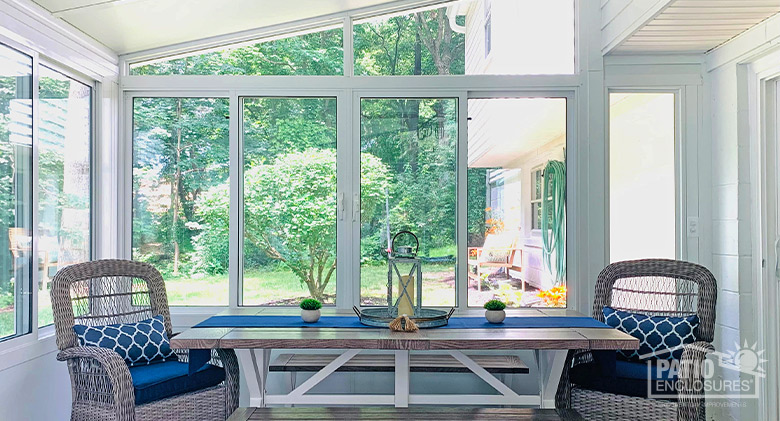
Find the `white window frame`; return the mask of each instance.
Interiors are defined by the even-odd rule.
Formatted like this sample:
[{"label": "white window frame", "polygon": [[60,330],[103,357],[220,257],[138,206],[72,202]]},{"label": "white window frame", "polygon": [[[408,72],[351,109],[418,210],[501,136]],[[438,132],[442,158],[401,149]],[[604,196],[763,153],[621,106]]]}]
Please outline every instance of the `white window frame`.
[{"label": "white window frame", "polygon": [[[351,254],[360,251],[359,205],[360,181],[358,158],[360,149],[360,128],[359,107],[361,98],[458,98],[458,130],[456,186],[458,198],[466,194],[467,148],[467,110],[469,98],[505,98],[554,97],[567,99],[567,174],[576,174],[572,143],[575,135],[576,87],[566,85],[572,76],[558,76],[559,86],[546,86],[542,89],[528,88],[508,89],[505,80],[523,81],[549,80],[553,76],[486,76],[445,77],[428,76],[378,77],[374,76],[357,78],[302,76],[270,77],[266,76],[164,76],[128,77],[143,86],[143,90],[125,89],[125,160],[125,213],[128,223],[124,225],[124,258],[131,258],[132,229],[132,100],[138,97],[217,97],[230,98],[230,192],[231,250],[229,268],[229,308],[242,307],[243,241],[242,231],[243,205],[243,140],[240,99],[246,97],[335,97],[337,101],[337,192],[344,195],[344,218],[337,218],[337,257],[336,310],[345,311],[360,305],[360,258]],[[466,231],[460,228],[466,226],[466,201],[458,201],[456,216],[457,250],[455,304],[460,310],[467,311]],[[175,312],[186,315],[212,314],[225,306],[187,306],[175,308]],[[572,230],[573,190],[568,196],[567,246],[570,250],[577,236]],[[209,89],[195,89],[195,84],[202,84],[205,78]],[[170,90],[171,84],[186,86],[184,90]],[[480,90],[471,90],[470,86],[479,86]],[[568,183],[575,183],[570,176]]]},{"label": "white window frame", "polygon": [[[39,138],[38,134],[39,122],[39,89],[40,67],[45,66],[91,88],[90,115],[90,248],[91,259],[96,256],[97,238],[96,234],[98,201],[96,183],[98,148],[97,149],[98,118],[101,108],[99,99],[100,91],[100,83],[94,78],[72,69],[57,61],[44,56],[36,49],[0,34],[0,43],[31,57],[33,66],[32,71],[32,121],[33,125],[32,138],[32,207],[32,269],[30,299],[30,332],[0,339],[0,370],[23,362],[47,352],[54,342],[55,328],[53,324],[38,328],[39,283],[40,279],[38,268],[38,249],[39,225],[39,160]],[[14,351],[26,349],[24,353]]]}]

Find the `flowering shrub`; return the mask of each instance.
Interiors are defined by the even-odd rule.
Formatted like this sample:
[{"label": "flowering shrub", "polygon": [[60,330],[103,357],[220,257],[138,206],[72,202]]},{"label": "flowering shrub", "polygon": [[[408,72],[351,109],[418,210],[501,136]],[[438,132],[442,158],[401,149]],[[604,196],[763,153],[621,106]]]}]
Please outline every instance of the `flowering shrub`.
[{"label": "flowering shrub", "polygon": [[537,295],[542,298],[546,305],[553,307],[566,307],[566,295],[567,291],[566,286],[563,285],[540,291]]}]

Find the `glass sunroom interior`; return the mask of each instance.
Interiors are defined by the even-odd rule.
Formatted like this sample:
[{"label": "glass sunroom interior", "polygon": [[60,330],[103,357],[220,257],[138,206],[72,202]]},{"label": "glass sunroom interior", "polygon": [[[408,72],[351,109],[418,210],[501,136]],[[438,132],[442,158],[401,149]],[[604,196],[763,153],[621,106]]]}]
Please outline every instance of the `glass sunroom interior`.
[{"label": "glass sunroom interior", "polygon": [[[163,272],[177,332],[223,310],[297,312],[293,307],[302,297],[321,297],[327,314],[351,314],[351,307],[381,305],[386,287],[388,236],[407,228],[419,236],[426,305],[455,309],[458,315],[482,316],[481,303],[495,296],[509,303],[513,314],[591,312],[596,276],[611,261],[644,257],[677,258],[710,267],[719,281],[719,303],[729,303],[728,311],[719,311],[716,341],[760,340],[757,330],[773,319],[761,303],[771,299],[771,290],[758,290],[762,269],[755,208],[752,130],[760,127],[750,86],[743,86],[742,71],[769,79],[777,21],[771,17],[750,34],[694,53],[671,53],[683,43],[626,39],[653,14],[630,16],[636,7],[615,11],[617,2],[569,0],[529,2],[511,0],[370,2],[364,7],[321,15],[303,9],[276,22],[257,16],[268,24],[230,27],[221,7],[201,30],[208,38],[181,31],[140,30],[140,37],[118,25],[112,33],[90,32],[91,26],[123,7],[140,8],[141,2],[114,2],[98,6],[90,19],[71,19],[81,8],[50,13],[44,8],[57,0],[1,0],[0,51],[0,136],[7,161],[0,160],[0,178],[11,180],[1,192],[0,231],[10,246],[0,261],[0,372],[10,386],[0,398],[0,419],[30,392],[52,397],[52,405],[19,404],[33,419],[54,419],[69,402],[58,393],[69,387],[64,365],[54,361],[54,333],[48,299],[51,278],[61,266],[90,259],[117,258],[148,261]],[[449,28],[450,51],[427,42],[439,32],[418,33],[418,12],[432,28]],[[556,220],[549,212],[555,191],[562,195],[566,210]],[[566,175],[553,186],[549,163],[563,163]],[[317,254],[293,254],[292,244],[316,245]],[[397,35],[399,50],[382,48],[379,38]],[[144,29],[146,22],[128,12],[126,21]],[[302,214],[315,223],[299,232]],[[532,3],[535,13],[522,13]]]}]

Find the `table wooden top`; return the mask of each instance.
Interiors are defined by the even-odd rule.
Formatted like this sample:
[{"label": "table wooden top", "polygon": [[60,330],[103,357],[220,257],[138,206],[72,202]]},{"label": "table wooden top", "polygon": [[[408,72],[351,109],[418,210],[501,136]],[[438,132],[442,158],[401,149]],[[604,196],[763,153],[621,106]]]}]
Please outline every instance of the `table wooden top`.
[{"label": "table wooden top", "polygon": [[[572,349],[613,350],[638,348],[639,340],[615,329],[597,328],[552,328],[422,329],[415,333],[396,332],[380,328],[254,328],[190,328],[172,338],[171,344],[173,348],[194,349],[226,348],[231,349],[372,349],[397,350],[468,350],[547,349],[551,350]],[[267,309],[239,308],[225,311],[222,315],[248,314],[279,315],[300,314],[298,309]],[[511,316],[561,316],[582,317],[582,314],[569,310],[541,310],[532,309]]]}]

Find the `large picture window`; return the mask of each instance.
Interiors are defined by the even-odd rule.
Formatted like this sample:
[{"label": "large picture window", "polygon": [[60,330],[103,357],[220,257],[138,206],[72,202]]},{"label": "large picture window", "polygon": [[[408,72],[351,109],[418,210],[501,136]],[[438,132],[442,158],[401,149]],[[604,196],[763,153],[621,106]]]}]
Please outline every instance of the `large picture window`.
[{"label": "large picture window", "polygon": [[152,263],[164,276],[170,305],[228,305],[228,258],[230,249],[227,223],[229,211],[228,179],[229,171],[228,100],[223,98],[133,98],[133,196],[132,255],[133,259]]},{"label": "large picture window", "polygon": [[382,305],[387,303],[387,251],[394,233],[404,230],[411,231],[419,238],[420,244],[418,255],[422,261],[423,304],[431,306],[455,306],[455,211],[456,147],[458,135],[457,124],[457,99],[447,98],[415,99],[401,99],[365,98],[360,102],[361,232],[360,254],[361,258],[361,305]]},{"label": "large picture window", "polygon": [[91,164],[91,115],[92,87],[41,65],[39,80],[38,180],[39,184],[38,199],[38,247],[40,290],[38,294],[38,325],[43,326],[53,323],[53,318],[48,287],[57,270],[71,264],[87,261],[91,256]]},{"label": "large picture window", "polygon": [[242,99],[244,148],[244,244],[243,305],[295,305],[304,298],[313,297],[326,304],[335,304],[336,276],[336,98],[264,98],[248,97]]},{"label": "large picture window", "polygon": [[477,98],[469,100],[468,176],[468,296],[469,306],[479,306],[491,299],[498,299],[513,307],[564,307],[566,302],[566,115],[566,98]]},{"label": "large picture window", "polygon": [[0,255],[0,339],[25,334],[31,332],[32,264],[33,259],[32,216],[33,209],[32,196],[33,121],[32,104],[33,93],[32,58],[0,44],[0,179],[0,234],[9,249]]}]

